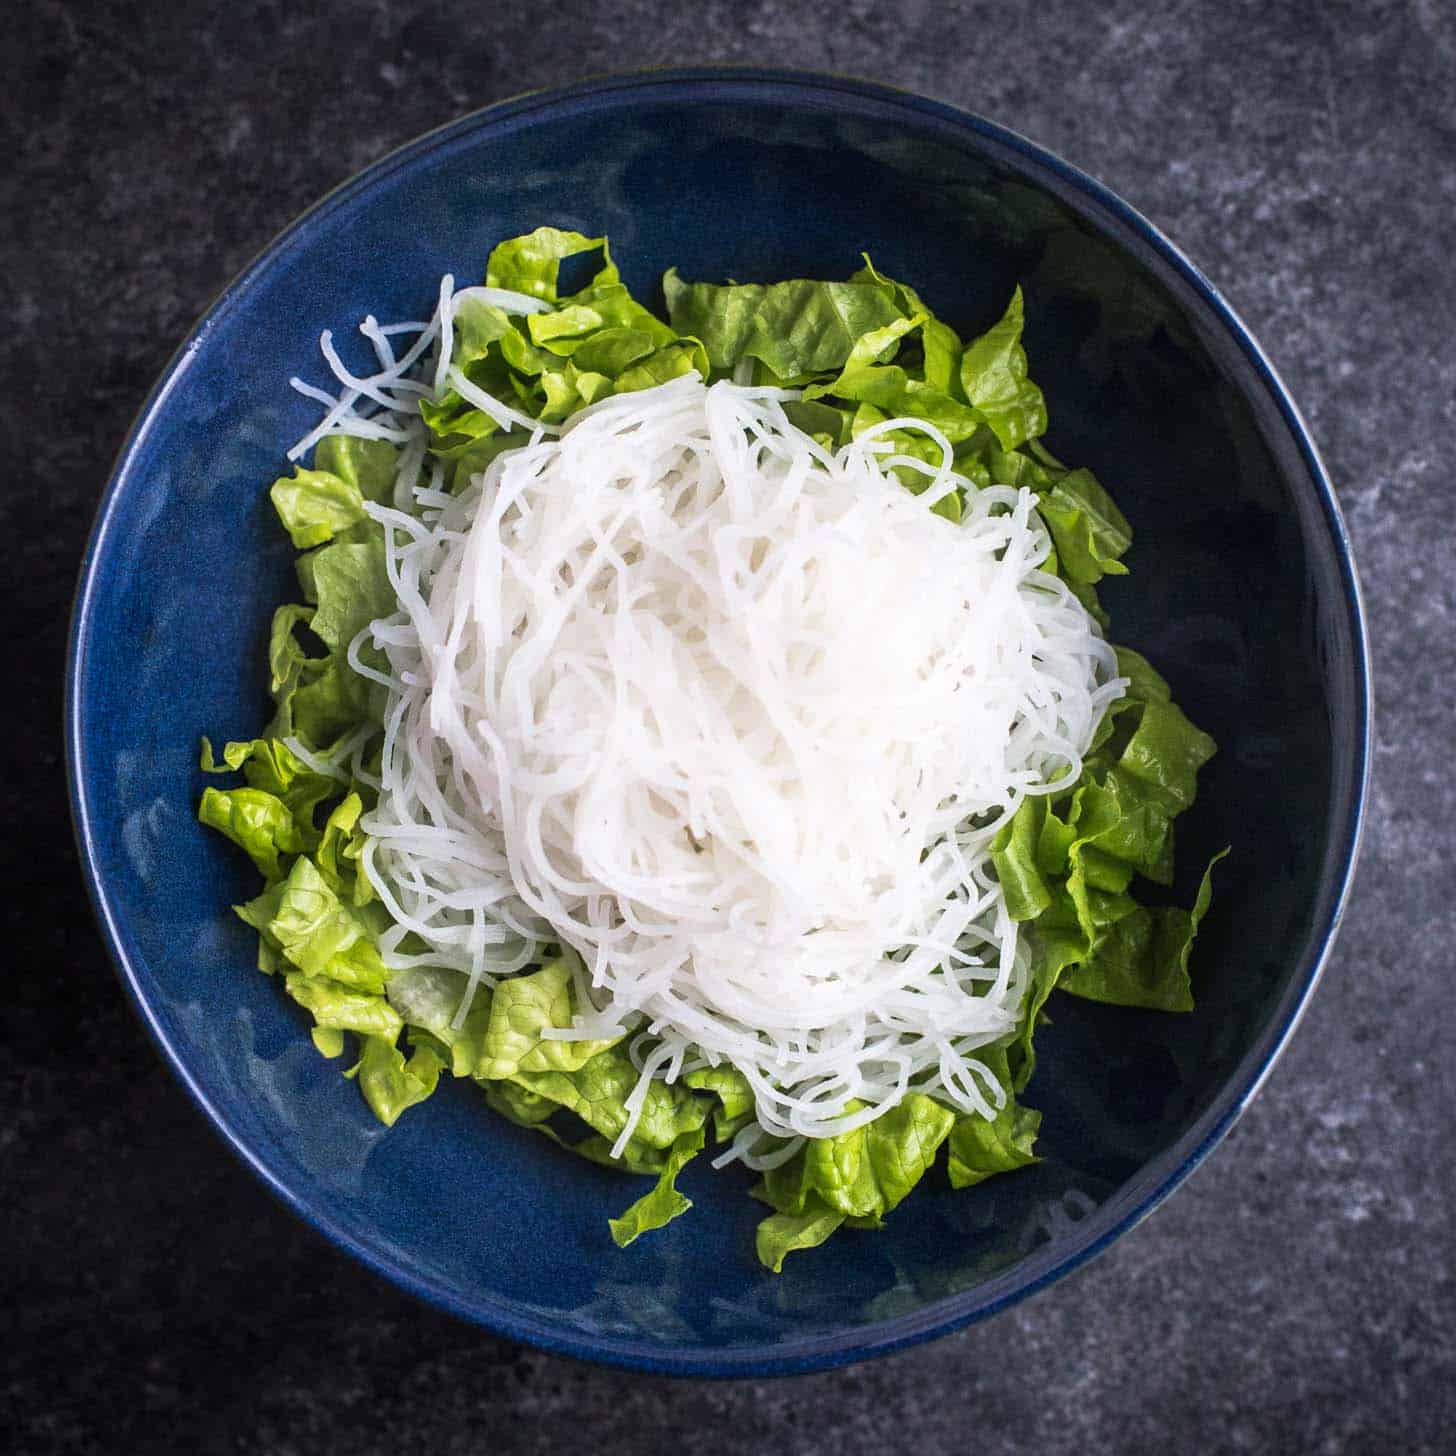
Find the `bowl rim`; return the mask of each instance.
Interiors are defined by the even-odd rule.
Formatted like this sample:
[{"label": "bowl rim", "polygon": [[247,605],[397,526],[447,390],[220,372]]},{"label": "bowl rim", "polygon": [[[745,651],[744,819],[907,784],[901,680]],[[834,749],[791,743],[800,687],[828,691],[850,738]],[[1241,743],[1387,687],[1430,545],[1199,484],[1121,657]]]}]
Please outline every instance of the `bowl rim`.
[{"label": "bowl rim", "polygon": [[[188,1094],[234,1152],[287,1208],[372,1270],[430,1304],[500,1335],[550,1352],[651,1373],[717,1377],[777,1376],[840,1366],[921,1343],[994,1315],[1086,1264],[1157,1208],[1203,1163],[1256,1095],[1289,1040],[1323,971],[1348,903],[1362,835],[1371,774],[1372,694],[1368,636],[1361,591],[1344,517],[1310,431],[1283,381],[1249,329],[1201,270],[1149,220],[1092,176],[1013,130],[954,105],[878,82],[804,70],[744,66],[696,66],[609,74],[498,101],[431,130],[388,153],[329,191],[273,237],[214,299],[169,360],[134,417],[100,498],[81,564],[69,625],[64,702],[65,761],[73,830],[87,891],[108,952],[137,1015]],[[630,1337],[592,1335],[502,1308],[487,1298],[470,1299],[369,1247],[282,1179],[197,1081],[150,1000],[144,967],[130,953],[97,856],[84,743],[86,647],[92,626],[96,579],[119,500],[131,481],[137,452],[212,328],[264,272],[278,264],[309,229],[386,177],[471,133],[545,115],[571,115],[610,97],[629,105],[634,93],[642,99],[714,101],[782,96],[894,113],[993,145],[1035,182],[1049,175],[1087,206],[1129,230],[1190,288],[1238,348],[1288,430],[1309,475],[1339,567],[1342,602],[1351,636],[1355,729],[1347,755],[1333,765],[1336,813],[1316,914],[1303,958],[1264,1030],[1208,1107],[1187,1131],[1080,1223],[1075,1236],[1053,1242],[972,1290],[936,1299],[905,1315],[791,1341],[726,1349],[667,1350]]]}]

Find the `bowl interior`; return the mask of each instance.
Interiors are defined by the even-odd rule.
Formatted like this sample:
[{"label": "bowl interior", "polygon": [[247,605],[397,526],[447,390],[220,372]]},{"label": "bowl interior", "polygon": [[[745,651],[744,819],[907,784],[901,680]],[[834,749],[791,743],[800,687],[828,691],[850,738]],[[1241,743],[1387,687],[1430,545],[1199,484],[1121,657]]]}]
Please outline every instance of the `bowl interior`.
[{"label": "bowl interior", "polygon": [[[1126,1226],[1170,1187],[1247,1099],[1307,991],[1339,903],[1358,810],[1365,708],[1358,610],[1329,499],[1272,382],[1204,289],[1132,218],[1073,173],[994,129],[876,88],[789,78],[678,77],[603,84],[496,108],[389,159],[294,226],[220,303],[176,361],[129,446],[94,540],[77,616],[71,717],[77,809],[103,915],[142,1009],[187,1082],[234,1144],[289,1200],[347,1246],[418,1291],[516,1337],[614,1360],[698,1370],[789,1368],[852,1357],[975,1316],[1038,1284]],[[263,646],[269,612],[292,591],[291,552],[272,518],[265,490],[314,412],[286,386],[292,372],[316,378],[320,329],[427,315],[441,273],[476,281],[493,241],[547,222],[609,236],[627,281],[651,301],[669,264],[689,278],[847,276],[864,250],[966,332],[990,323],[1018,280],[1026,290],[1031,365],[1050,402],[1052,450],[1096,470],[1135,525],[1130,577],[1105,590],[1116,638],[1138,647],[1168,674],[1180,702],[1221,744],[1198,805],[1179,825],[1183,899],[1211,850],[1232,844],[1194,960],[1196,1012],[1166,1017],[1056,998],[1027,1100],[1045,1112],[1042,1165],[961,1193],[930,1185],[874,1234],[845,1234],[769,1276],[755,1262],[746,1176],[694,1166],[683,1180],[695,1212],[619,1253],[605,1222],[637,1193],[636,1183],[573,1159],[491,1114],[470,1087],[452,1086],[386,1132],[303,1034],[303,1018],[253,966],[253,936],[227,909],[255,891],[243,857],[195,822],[198,736],[249,737],[267,716]]]}]

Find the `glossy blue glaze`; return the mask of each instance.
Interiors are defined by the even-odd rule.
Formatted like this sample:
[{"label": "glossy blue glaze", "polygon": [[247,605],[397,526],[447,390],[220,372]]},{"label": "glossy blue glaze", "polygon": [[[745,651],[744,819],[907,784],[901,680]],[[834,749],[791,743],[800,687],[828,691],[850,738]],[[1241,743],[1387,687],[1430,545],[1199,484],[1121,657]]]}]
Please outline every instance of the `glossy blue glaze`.
[{"label": "glossy blue glaze", "polygon": [[[1147,222],[1078,171],[987,121],[869,84],[790,74],[689,72],[600,81],[504,103],[407,146],[333,194],[281,236],[203,318],[142,411],[105,497],[84,567],[74,620],[67,723],[75,818],[95,903],[126,984],[176,1073],[232,1146],[282,1198],[339,1244],[408,1289],[509,1336],[574,1354],[669,1372],[777,1373],[840,1363],[935,1335],[1002,1308],[1095,1254],[1165,1197],[1218,1141],[1258,1086],[1309,994],[1337,924],[1355,853],[1366,773],[1369,703],[1363,627],[1348,543],[1330,488],[1297,412],[1253,340],[1206,281]],[[1096,468],[1136,526],[1131,578],[1108,585],[1117,636],[1148,653],[1222,749],[1180,837],[1183,897],[1211,849],[1233,843],[1194,962],[1199,1009],[1185,1018],[1111,1010],[1060,997],[1028,1100],[1046,1112],[1042,1166],[956,1194],[933,1178],[876,1234],[846,1233],[771,1277],[755,1263],[745,1178],[694,1166],[683,1181],[696,1210],[620,1253],[605,1224],[638,1190],[632,1181],[571,1158],[489,1113],[470,1087],[452,1086],[386,1132],[303,1034],[303,1018],[253,966],[252,935],[227,909],[253,890],[244,858],[195,823],[197,736],[248,737],[266,718],[262,640],[271,608],[290,591],[290,553],[265,499],[286,447],[314,418],[285,378],[314,369],[320,328],[427,314],[441,272],[476,279],[493,241],[546,222],[609,235],[628,282],[651,300],[668,264],[690,277],[846,276],[865,250],[965,331],[989,324],[1017,280],[1026,288],[1032,366],[1050,401],[1054,452]]]}]

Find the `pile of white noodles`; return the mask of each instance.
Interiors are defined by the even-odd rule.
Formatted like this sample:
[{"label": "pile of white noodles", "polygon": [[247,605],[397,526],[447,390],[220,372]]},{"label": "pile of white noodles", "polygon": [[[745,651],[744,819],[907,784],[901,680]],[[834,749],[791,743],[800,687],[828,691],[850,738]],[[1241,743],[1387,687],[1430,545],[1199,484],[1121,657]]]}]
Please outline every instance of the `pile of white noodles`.
[{"label": "pile of white noodles", "polygon": [[[1028,964],[989,862],[990,839],[1023,797],[1072,784],[1099,717],[1125,686],[1094,622],[1062,583],[1040,569],[1050,545],[1028,490],[974,487],[953,473],[950,446],[926,423],[893,419],[830,453],[785,418],[792,391],[684,379],[594,404],[551,433],[470,385],[450,363],[450,280],[438,314],[397,359],[387,331],[365,322],[381,371],[359,380],[324,346],[345,389],[321,428],[397,439],[404,449],[396,508],[370,507],[384,527],[399,612],[370,629],[389,661],[386,734],[365,870],[398,923],[383,945],[388,963],[453,966],[475,987],[527,965],[552,941],[578,953],[578,1019],[560,1036],[597,1038],[629,1029],[643,1077],[629,1105],[635,1116],[650,1078],[730,1062],[752,1083],[758,1116],[728,1153],[762,1167],[790,1154],[800,1138],[831,1135],[868,1122],[914,1087],[991,1117],[1006,1095],[974,1053],[1017,1026]],[[456,497],[426,477],[417,399],[454,385],[522,438]],[[937,468],[894,453],[888,433],[911,428],[941,447]],[[967,499],[958,525],[929,508],[959,485]],[[491,303],[524,311],[538,302],[491,290]],[[424,956],[399,953],[408,931],[430,947]],[[890,470],[916,477],[913,495]]]}]

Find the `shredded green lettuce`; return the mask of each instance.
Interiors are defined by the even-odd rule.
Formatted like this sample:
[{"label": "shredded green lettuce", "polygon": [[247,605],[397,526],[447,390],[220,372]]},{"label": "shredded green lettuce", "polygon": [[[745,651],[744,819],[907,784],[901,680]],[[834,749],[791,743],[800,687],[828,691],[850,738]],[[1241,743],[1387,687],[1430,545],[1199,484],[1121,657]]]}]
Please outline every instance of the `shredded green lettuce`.
[{"label": "shredded green lettuce", "polygon": [[[394,444],[331,434],[318,444],[312,462],[275,481],[269,498],[296,551],[300,600],[277,608],[266,645],[273,719],[257,738],[228,742],[218,756],[203,738],[200,768],[210,775],[241,775],[242,783],[203,788],[197,817],[247,852],[265,884],[237,913],[259,935],[258,963],[307,1015],[319,1054],[336,1059],[358,1044],[347,1073],[385,1125],[434,1094],[443,1073],[475,1083],[498,1114],[587,1158],[652,1179],[652,1186],[609,1225],[623,1248],[692,1207],[676,1180],[710,1142],[723,1145],[754,1124],[754,1090],[736,1067],[704,1066],[649,1084],[631,1136],[622,1141],[639,1072],[626,1039],[574,1040],[548,1035],[573,1025],[577,981],[564,953],[476,993],[460,1017],[465,977],[427,964],[391,973],[378,948],[391,919],[361,868],[375,791],[349,765],[377,762],[385,694],[348,657],[363,628],[396,609],[380,531],[365,504],[391,500],[400,457]],[[630,295],[603,238],[548,227],[498,244],[487,260],[485,285],[527,295],[545,307],[518,315],[467,292],[456,307],[453,363],[467,380],[539,420],[558,423],[586,404],[694,372],[799,388],[785,409],[793,422],[832,450],[893,417],[914,416],[938,427],[972,489],[1002,483],[1034,490],[1055,549],[1048,565],[1105,626],[1096,584],[1125,570],[1131,527],[1090,470],[1067,468],[1046,449],[1047,403],[1028,373],[1021,289],[984,331],[964,339],[909,287],[866,265],[845,282],[796,279],[767,284],[687,282],[671,269],[663,279],[666,321]],[[751,1190],[773,1210],[757,1227],[757,1257],[776,1273],[789,1253],[818,1246],[841,1227],[877,1228],[918,1185],[941,1155],[955,1189],[1034,1163],[1041,1114],[1020,1100],[1034,1073],[1033,1034],[1054,991],[1118,1005],[1186,1012],[1194,1004],[1189,952],[1210,902],[1213,857],[1190,907],[1140,901],[1139,886],[1172,884],[1175,819],[1190,808],[1214,744],[1174,705],[1168,685],[1138,653],[1118,647],[1118,667],[1131,686],[1106,714],[1075,787],[1027,800],[999,830],[991,855],[1012,917],[1023,923],[1033,952],[1030,988],[1017,1032],[978,1053],[995,1090],[981,1116],[915,1090],[860,1129],[803,1143]],[[520,441],[453,389],[421,405],[430,451],[453,489]],[[938,462],[940,447],[914,431],[891,432],[899,452]],[[365,637],[354,649],[366,668],[383,665]],[[958,520],[962,501],[951,494],[934,509]],[[563,263],[585,284],[563,293]],[[907,487],[923,489],[923,476],[902,470]]]}]

